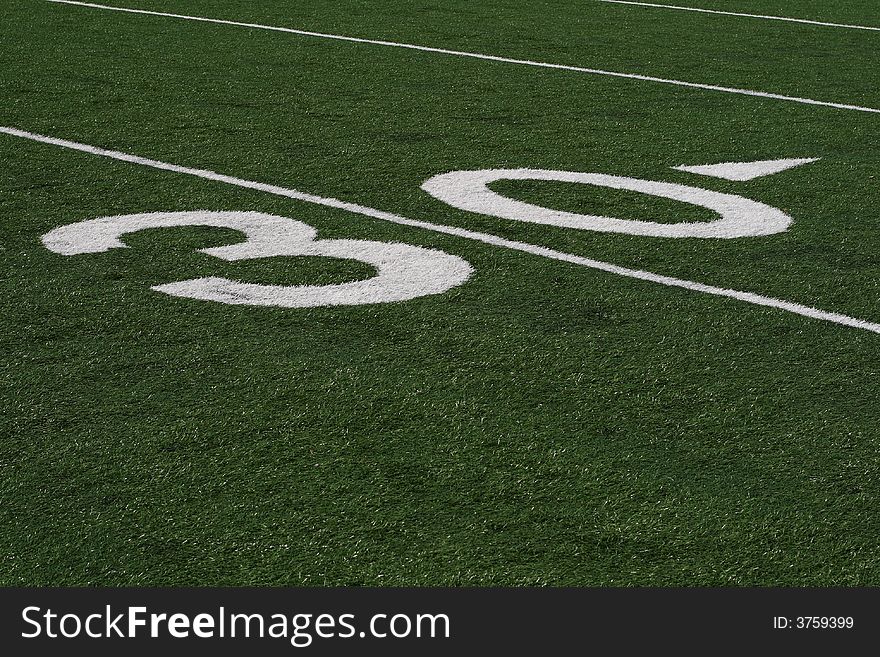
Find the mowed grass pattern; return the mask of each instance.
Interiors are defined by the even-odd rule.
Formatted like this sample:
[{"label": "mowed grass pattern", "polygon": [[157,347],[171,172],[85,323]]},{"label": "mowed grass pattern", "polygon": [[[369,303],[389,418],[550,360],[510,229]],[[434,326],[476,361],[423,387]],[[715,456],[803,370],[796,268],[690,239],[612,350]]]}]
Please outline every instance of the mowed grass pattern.
[{"label": "mowed grass pattern", "polygon": [[[7,585],[287,584],[292,585],[880,585],[879,336],[782,312],[642,282],[289,200],[0,135],[0,294],[3,346],[0,428],[0,583]],[[726,94],[32,1],[7,2],[0,28],[0,124],[351,201],[414,218],[479,230],[648,271],[772,296],[879,322],[880,116]],[[202,2],[127,2],[129,6],[571,64],[880,107],[880,36],[869,33],[562,0],[529,6],[519,2]],[[467,258],[477,271],[468,283],[444,295],[391,305],[294,310],[232,306],[166,297],[148,286],[202,275],[276,284],[319,284],[366,278],[372,271],[357,262],[306,258],[227,263],[193,251],[238,240],[232,231],[202,228],[147,231],[125,238],[131,249],[69,258],[48,252],[38,238],[56,226],[106,215],[193,209],[263,211],[307,221],[325,238],[403,241]],[[796,220],[784,235],[734,240],[654,239],[543,227],[457,211],[421,192],[421,181],[445,170],[526,167],[605,173],[676,182],[739,194],[781,208]],[[548,207],[669,222],[711,219],[698,209],[639,195],[562,184],[504,183],[495,189]],[[717,8],[880,25],[877,9],[866,3],[727,2]],[[820,156],[814,164],[742,184],[673,171],[672,165]]]}]

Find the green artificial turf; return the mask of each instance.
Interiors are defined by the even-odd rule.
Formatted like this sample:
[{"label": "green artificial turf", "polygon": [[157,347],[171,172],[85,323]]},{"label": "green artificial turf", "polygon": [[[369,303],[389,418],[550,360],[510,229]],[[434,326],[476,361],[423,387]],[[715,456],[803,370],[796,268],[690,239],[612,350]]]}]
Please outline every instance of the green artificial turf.
[{"label": "green artificial turf", "polygon": [[[159,171],[0,134],[0,585],[880,585],[880,334],[651,283],[174,173]],[[347,200],[412,218],[482,231],[628,267],[770,296],[880,322],[880,114],[234,27],[23,0],[7,0],[0,14],[0,125]],[[880,108],[880,33],[569,0],[267,2],[111,0],[127,6],[627,72]],[[102,216],[193,209],[263,211],[307,222],[324,238],[400,241],[461,255],[476,269],[469,282],[446,293],[395,304],[298,310],[225,305],[159,295],[149,286],[204,275],[277,285],[338,283],[373,275],[363,263],[309,257],[226,262],[193,251],[240,240],[234,231],[206,228],[143,231],[124,238],[130,249],[67,258],[44,249],[39,237],[58,226]],[[455,210],[418,189],[423,180],[444,171],[503,167],[548,168],[661,180],[742,195],[785,210],[796,222],[782,235],[726,240],[648,238],[540,226]],[[550,208],[664,222],[710,220],[707,211],[654,197],[572,184],[506,181],[492,189]],[[874,2],[730,1],[695,6],[880,26]],[[816,163],[747,182],[730,182],[671,170],[674,165],[820,156]]]}]

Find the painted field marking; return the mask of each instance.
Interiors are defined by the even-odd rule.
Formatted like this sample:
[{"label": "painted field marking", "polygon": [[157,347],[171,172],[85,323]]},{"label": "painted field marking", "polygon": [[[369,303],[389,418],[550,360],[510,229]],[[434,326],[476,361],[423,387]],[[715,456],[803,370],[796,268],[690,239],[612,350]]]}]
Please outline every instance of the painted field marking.
[{"label": "painted field marking", "polygon": [[840,103],[745,89],[684,81],[637,74],[512,58],[390,41],[370,39],[258,24],[170,13],[111,6],[70,0],[46,0],[51,3],[86,7],[96,9],[164,17],[265,30],[349,42],[407,49],[411,50],[490,61],[566,71],[672,85],[681,87],[778,100],[816,106],[828,107],[837,109],[880,114],[880,109],[870,107]]},{"label": "painted field marking", "polygon": [[707,165],[684,165],[673,167],[673,169],[684,172],[734,181],[742,182],[777,173],[817,161],[821,158],[798,158],[796,159],[783,159],[746,162],[729,162]]},{"label": "painted field marking", "polygon": [[[728,239],[771,235],[785,231],[792,222],[791,218],[779,209],[737,195],[721,193],[696,187],[664,182],[601,174],[537,169],[489,169],[472,171],[457,171],[435,175],[420,187],[433,196],[458,209],[524,222],[577,229],[653,237]],[[534,180],[578,183],[635,192],[670,199],[708,209],[719,215],[718,219],[707,222],[662,223],[559,211],[509,198],[489,188],[490,184],[501,180]]]},{"label": "painted field marking", "polygon": [[638,2],[630,0],[596,0],[606,3],[665,9],[701,13],[779,21],[827,27],[872,31],[880,31],[880,27],[867,26],[810,20],[778,16],[726,11],[655,3]]},{"label": "painted field marking", "polygon": [[97,218],[59,227],[42,236],[42,243],[51,251],[64,255],[93,254],[127,246],[119,239],[123,235],[147,229],[189,226],[207,226],[229,228],[243,233],[246,239],[240,243],[197,250],[228,262],[281,256],[315,256],[354,260],[373,265],[377,274],[369,279],[330,285],[273,285],[251,284],[218,277],[200,278],[153,286],[153,290],[175,296],[230,304],[300,308],[345,305],[358,305],[397,302],[442,293],[465,282],[474,270],[464,259],[438,250],[398,243],[343,239],[317,239],[317,231],[308,224],[285,217],[250,211],[200,211],[158,212]]},{"label": "painted field marking", "polygon": [[537,245],[509,240],[495,235],[410,219],[391,213],[332,198],[322,197],[278,186],[246,180],[201,169],[185,167],[25,131],[10,127],[0,127],[0,133],[117,160],[206,179],[351,212],[401,225],[428,230],[582,266],[626,277],[742,301],[760,306],[770,307],[807,317],[880,334],[880,324],[814,308],[800,304],[757,294],[724,288],[633,269],[558,251]]}]

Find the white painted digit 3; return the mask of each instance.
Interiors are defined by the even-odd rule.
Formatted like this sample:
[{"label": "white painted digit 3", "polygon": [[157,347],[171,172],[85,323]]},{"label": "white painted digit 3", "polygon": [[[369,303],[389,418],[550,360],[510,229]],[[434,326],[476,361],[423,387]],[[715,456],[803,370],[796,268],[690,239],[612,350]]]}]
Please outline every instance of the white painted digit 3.
[{"label": "white painted digit 3", "polygon": [[[422,189],[438,199],[459,209],[524,222],[595,231],[654,237],[738,238],[769,235],[785,231],[793,219],[779,209],[736,195],[726,194],[691,186],[601,174],[535,169],[487,169],[472,171],[455,171],[434,176],[423,183]],[[663,223],[581,214],[550,209],[509,198],[489,189],[488,185],[501,180],[535,180],[579,183],[608,188],[632,191],[704,207],[720,215],[719,219],[708,222]]]},{"label": "white painted digit 3", "polygon": [[137,214],[99,218],[56,228],[42,237],[43,244],[54,253],[70,255],[104,252],[113,248],[125,248],[121,235],[146,229],[188,226],[208,226],[234,229],[245,234],[248,239],[237,244],[203,249],[199,251],[227,261],[234,261],[277,256],[318,256],[357,260],[373,266],[377,272],[373,278],[348,283],[312,286],[286,286],[251,284],[215,277],[193,279],[155,286],[150,289],[174,296],[233,304],[295,308],[382,303],[401,301],[442,293],[465,282],[473,271],[471,265],[461,258],[436,250],[398,243],[357,240],[316,240],[316,229],[304,223],[284,217],[254,212],[232,211],[192,211]]}]

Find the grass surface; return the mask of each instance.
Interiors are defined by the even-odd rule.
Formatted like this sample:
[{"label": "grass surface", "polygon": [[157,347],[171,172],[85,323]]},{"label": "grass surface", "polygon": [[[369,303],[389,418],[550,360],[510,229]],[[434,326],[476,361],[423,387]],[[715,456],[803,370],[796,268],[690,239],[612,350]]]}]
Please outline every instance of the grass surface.
[{"label": "grass surface", "polygon": [[[419,585],[880,585],[879,335],[781,312],[642,282],[294,201],[0,135],[0,384],[0,585],[358,584]],[[351,201],[410,217],[484,231],[622,265],[758,293],[880,322],[880,116],[727,94],[170,19],[18,0],[4,3],[0,25],[0,124]],[[584,2],[135,2],[129,6],[527,58],[880,107],[880,34]],[[200,209],[265,211],[308,222],[325,238],[401,241],[460,254],[477,270],[470,282],[441,296],[388,305],[297,310],[229,306],[157,295],[148,286],[201,275],[284,285],[339,282],[371,276],[371,269],[357,262],[304,258],[227,263],[192,251],[239,240],[233,231],[203,228],[145,231],[125,238],[131,249],[71,258],[48,252],[38,238],[56,226],[106,215]],[[784,235],[733,240],[653,239],[543,227],[458,211],[421,192],[419,184],[440,171],[493,167],[532,167],[644,177],[740,194],[786,210],[796,221]],[[712,218],[698,209],[640,195],[566,184],[507,182],[493,188],[546,207],[668,222]],[[703,3],[704,7],[880,25],[873,2],[743,2]],[[742,184],[671,171],[671,165],[821,156],[817,163]]]}]

